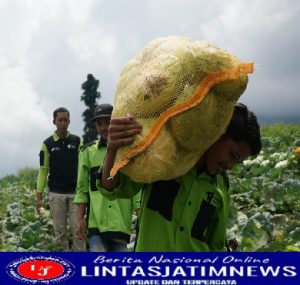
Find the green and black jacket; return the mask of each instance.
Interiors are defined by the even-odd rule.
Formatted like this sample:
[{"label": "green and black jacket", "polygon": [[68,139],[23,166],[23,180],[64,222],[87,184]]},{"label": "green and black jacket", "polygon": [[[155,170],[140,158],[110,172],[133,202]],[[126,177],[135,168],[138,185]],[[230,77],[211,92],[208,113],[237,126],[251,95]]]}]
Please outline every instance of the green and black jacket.
[{"label": "green and black jacket", "polygon": [[37,182],[37,192],[43,192],[47,185],[47,180],[49,191],[58,193],[71,194],[75,193],[76,186],[78,162],[78,155],[81,144],[80,138],[78,136],[68,133],[66,138],[60,138],[55,131],[54,134],[48,138],[43,142],[39,156],[40,156],[40,165]]},{"label": "green and black jacket", "polygon": [[96,180],[98,172],[101,166],[106,153],[106,145],[99,140],[83,147],[79,156],[79,162],[77,186],[74,202],[77,204],[89,204],[89,210],[88,223],[89,235],[95,234],[100,234],[109,238],[123,240],[129,242],[131,232],[132,214],[134,210],[140,208],[140,195],[139,193],[128,199],[118,199],[111,201],[102,195],[98,190],[96,186]]},{"label": "green and black jacket", "polygon": [[227,177],[220,175],[213,177],[205,173],[197,174],[195,167],[186,174],[176,179],[167,181],[160,181],[144,185],[134,182],[128,177],[121,174],[121,181],[119,187],[110,192],[100,187],[100,180],[97,185],[100,192],[110,199],[130,197],[143,188],[139,229],[139,233],[136,246],[136,251],[148,251],[153,252],[176,251],[187,252],[226,251],[226,228],[229,209],[229,205],[230,197],[228,191],[228,181]]}]

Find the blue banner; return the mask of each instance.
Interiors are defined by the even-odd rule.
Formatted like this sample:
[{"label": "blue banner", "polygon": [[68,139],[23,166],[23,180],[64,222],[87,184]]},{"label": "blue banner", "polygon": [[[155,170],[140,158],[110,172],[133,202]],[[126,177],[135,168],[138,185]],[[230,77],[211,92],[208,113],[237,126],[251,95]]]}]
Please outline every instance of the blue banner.
[{"label": "blue banner", "polygon": [[0,284],[6,285],[13,284],[57,284],[68,285],[81,284],[144,285],[154,284],[159,285],[211,285],[228,284],[251,285],[284,285],[289,284],[300,285],[300,253],[293,252],[289,253],[270,253],[266,252],[246,253],[131,253],[77,253],[43,252],[34,253],[24,252],[2,252],[0,256],[1,263]]}]

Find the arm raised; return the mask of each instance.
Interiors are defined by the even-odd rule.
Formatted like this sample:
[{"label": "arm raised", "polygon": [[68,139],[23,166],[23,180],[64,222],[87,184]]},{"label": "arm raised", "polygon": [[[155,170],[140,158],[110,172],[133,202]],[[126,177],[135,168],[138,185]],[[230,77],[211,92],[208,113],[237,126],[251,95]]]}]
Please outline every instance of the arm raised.
[{"label": "arm raised", "polygon": [[119,185],[120,179],[118,173],[114,178],[110,178],[110,172],[113,166],[117,150],[120,146],[124,146],[133,143],[135,136],[141,133],[142,127],[133,117],[129,116],[128,117],[116,118],[112,118],[110,124],[108,132],[107,151],[106,156],[104,160],[102,169],[101,186],[107,190],[111,190],[115,188]]}]

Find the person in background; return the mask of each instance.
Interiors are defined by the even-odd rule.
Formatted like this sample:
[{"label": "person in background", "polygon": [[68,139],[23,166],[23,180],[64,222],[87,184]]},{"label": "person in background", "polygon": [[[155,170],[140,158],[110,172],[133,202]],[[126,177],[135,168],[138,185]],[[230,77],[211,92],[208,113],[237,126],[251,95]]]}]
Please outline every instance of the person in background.
[{"label": "person in background", "polygon": [[42,145],[40,153],[40,166],[37,181],[37,197],[36,210],[39,215],[42,205],[42,198],[44,190],[48,183],[50,211],[53,219],[53,223],[55,238],[59,246],[65,251],[70,251],[67,227],[69,221],[73,237],[72,247],[73,251],[85,251],[85,243],[79,237],[76,231],[78,206],[73,203],[76,185],[78,162],[78,155],[81,145],[81,141],[79,137],[68,132],[68,128],[70,123],[70,113],[66,108],[60,107],[53,112],[53,123],[56,127],[54,134],[46,139]]},{"label": "person in background", "polygon": [[96,108],[93,121],[100,137],[100,139],[92,142],[84,146],[81,151],[79,157],[79,162],[77,188],[74,203],[78,204],[79,209],[78,216],[78,234],[83,241],[87,238],[87,232],[85,218],[86,209],[88,209],[87,214],[88,226],[88,236],[89,250],[96,252],[105,252],[109,251],[116,252],[122,252],[127,251],[127,245],[130,239],[131,232],[132,218],[133,210],[137,215],[140,207],[140,194],[138,193],[130,199],[118,199],[111,201],[104,197],[97,189],[96,184],[96,180],[99,169],[102,165],[102,162],[106,153],[106,149],[108,132],[108,128],[110,123],[113,107],[109,104],[101,104]]},{"label": "person in background", "polygon": [[99,191],[111,199],[129,197],[143,189],[139,229],[135,251],[226,251],[226,231],[230,197],[228,190],[229,186],[226,171],[232,169],[235,164],[240,163],[249,156],[257,155],[261,150],[260,129],[256,116],[244,105],[239,103],[235,106],[231,120],[224,134],[213,144],[209,148],[190,171],[183,175],[174,179],[166,181],[158,181],[145,185],[134,182],[124,174],[119,173],[112,179],[108,179],[112,168],[117,149],[121,146],[131,144],[134,140],[135,136],[141,132],[142,126],[132,117],[115,118],[111,120],[108,137],[107,154],[100,173],[101,178],[97,183]]}]

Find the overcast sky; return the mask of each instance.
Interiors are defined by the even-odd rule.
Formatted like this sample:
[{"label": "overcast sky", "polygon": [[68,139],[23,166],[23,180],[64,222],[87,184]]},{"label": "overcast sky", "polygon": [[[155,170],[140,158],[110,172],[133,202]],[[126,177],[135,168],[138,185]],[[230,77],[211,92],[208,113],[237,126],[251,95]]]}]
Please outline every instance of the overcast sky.
[{"label": "overcast sky", "polygon": [[300,119],[300,0],[215,0],[58,0],[0,0],[0,94],[1,98],[0,111],[0,176],[15,173],[17,169],[27,166],[38,167],[38,155],[42,141],[53,132],[52,117],[53,110],[61,105],[67,107],[71,113],[70,131],[81,136],[83,124],[81,115],[85,108],[84,104],[80,101],[81,83],[85,81],[87,73],[92,73],[100,82],[101,102],[113,102],[115,86],[123,66],[152,39],[170,35],[182,35],[195,40],[206,40],[237,55],[244,61],[255,61],[256,71],[250,78],[247,90],[240,100],[261,116],[283,117],[288,115]]}]

